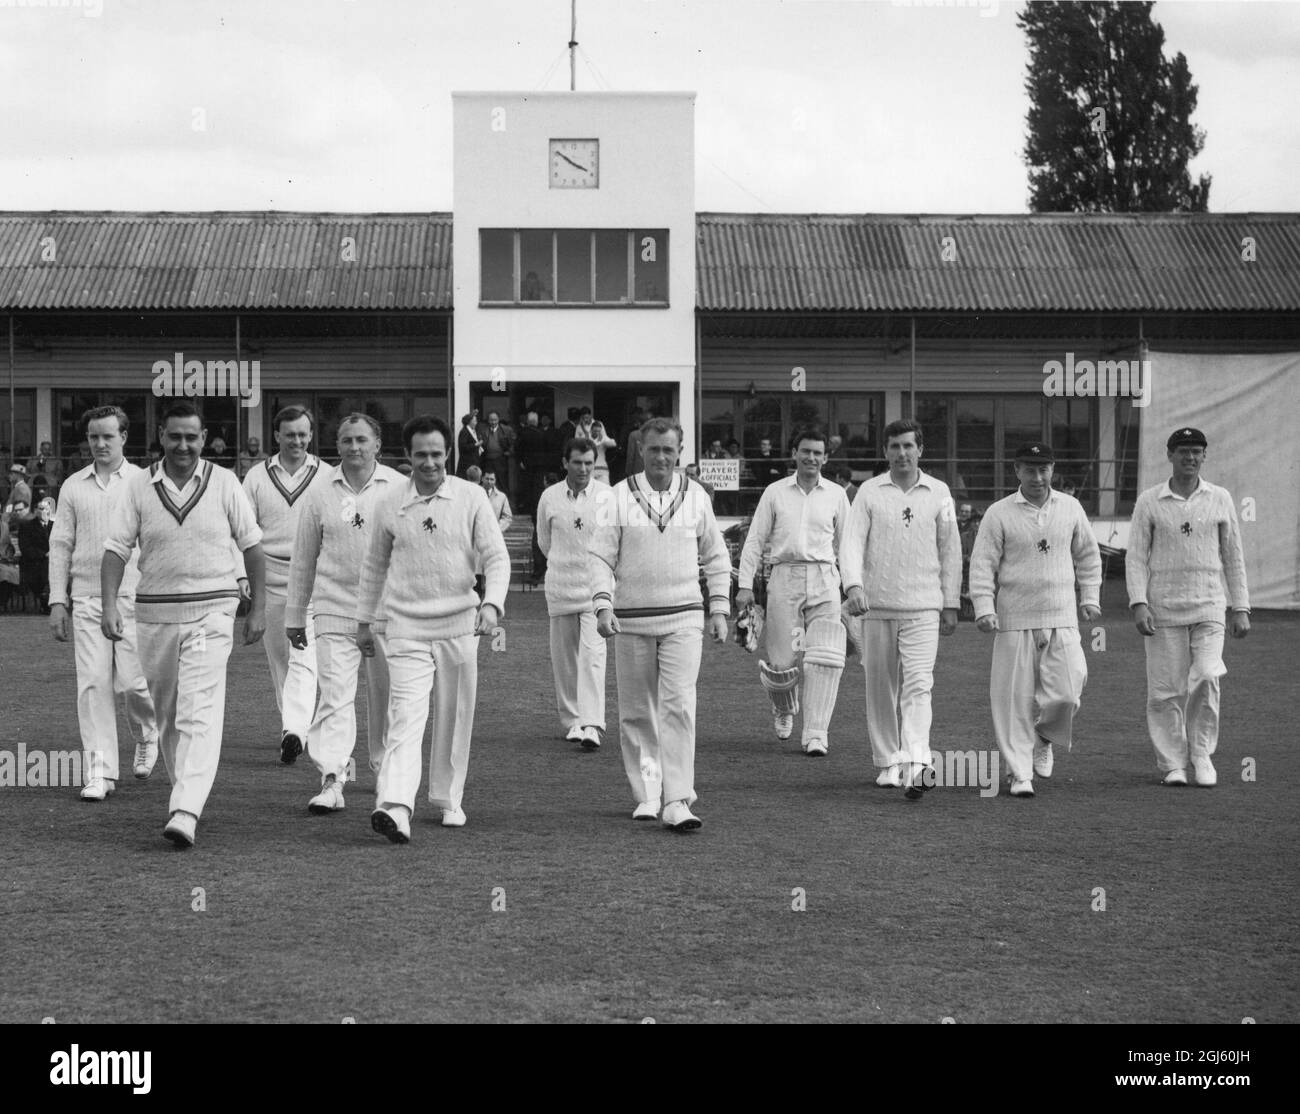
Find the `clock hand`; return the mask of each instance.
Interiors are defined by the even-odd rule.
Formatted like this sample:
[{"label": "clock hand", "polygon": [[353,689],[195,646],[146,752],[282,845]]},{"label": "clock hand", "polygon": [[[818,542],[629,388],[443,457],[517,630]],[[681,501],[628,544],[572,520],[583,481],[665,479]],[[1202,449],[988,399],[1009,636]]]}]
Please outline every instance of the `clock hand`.
[{"label": "clock hand", "polygon": [[588,169],[577,163],[561,152],[556,152],[559,156],[571,165],[585,173],[591,173]]}]

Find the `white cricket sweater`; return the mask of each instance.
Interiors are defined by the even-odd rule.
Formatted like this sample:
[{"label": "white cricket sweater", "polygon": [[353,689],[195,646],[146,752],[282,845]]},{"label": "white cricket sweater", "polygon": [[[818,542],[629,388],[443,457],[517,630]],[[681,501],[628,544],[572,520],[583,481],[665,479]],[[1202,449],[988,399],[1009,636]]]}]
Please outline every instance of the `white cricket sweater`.
[{"label": "white cricket sweater", "polygon": [[378,463],[360,491],[354,491],[348,483],[341,465],[326,469],[328,483],[314,484],[300,508],[290,570],[285,618],[286,628],[306,628],[309,603],[314,613],[315,634],[334,633],[352,635],[356,629],[355,613],[362,567],[371,538],[377,503],[405,483],[405,477],[394,469]]},{"label": "white cricket sweater", "polygon": [[675,474],[666,493],[654,493],[644,472],[620,481],[600,505],[596,534],[591,543],[589,563],[596,611],[613,607],[624,633],[657,636],[702,625],[704,606],[699,585],[701,566],[707,578],[710,614],[729,615],[730,557],[707,495],[699,483]]},{"label": "white cricket sweater", "polygon": [[1077,628],[1075,585],[1077,576],[1081,604],[1099,606],[1101,565],[1099,549],[1082,506],[1074,497],[1053,491],[1041,509],[1017,492],[990,505],[979,527],[970,562],[970,591],[976,618],[995,613],[995,592],[997,624],[1002,631],[1066,628]]},{"label": "white cricket sweater", "polygon": [[446,476],[433,496],[419,496],[412,478],[385,495],[375,506],[374,528],[363,566],[355,614],[359,622],[375,623],[386,612],[388,638],[427,640],[451,638],[473,633],[479,600],[474,588],[474,569],[480,561],[486,577],[485,603],[493,604],[503,616],[511,566],[505,542],[483,488],[453,476]]},{"label": "white cricket sweater", "polygon": [[600,510],[598,505],[612,497],[609,485],[593,479],[583,491],[574,493],[566,480],[545,488],[538,503],[536,527],[539,547],[547,559],[545,590],[549,615],[554,616],[585,613],[592,610],[592,583],[588,557],[590,544],[599,518],[609,512]]},{"label": "white cricket sweater", "polygon": [[[50,538],[49,567],[50,602],[67,602],[71,597],[99,598],[101,594],[101,568],[106,539],[117,516],[116,506],[130,477],[143,470],[125,459],[110,476],[107,488],[99,486],[93,464],[76,472],[62,485],[59,493],[58,508]],[[118,593],[119,598],[133,598],[139,578],[138,551],[132,550]]]},{"label": "white cricket sweater", "polygon": [[117,519],[103,545],[125,561],[138,543],[140,579],[136,591],[137,622],[182,623],[195,621],[212,612],[234,615],[238,605],[237,566],[231,539],[241,552],[258,543],[262,536],[251,507],[233,472],[204,459],[198,464],[197,483],[181,506],[163,487],[161,461],[127,480],[118,505]]},{"label": "white cricket sweater", "polygon": [[1202,480],[1187,500],[1173,492],[1168,481],[1145,490],[1137,498],[1131,523],[1126,561],[1126,576],[1130,607],[1143,602],[1150,607],[1156,627],[1184,626],[1207,621],[1222,622],[1229,600],[1233,610],[1250,610],[1241,534],[1231,494],[1224,488]]},{"label": "white cricket sweater", "polygon": [[287,593],[293,545],[296,538],[298,516],[309,492],[329,483],[330,468],[310,453],[302,466],[292,477],[283,469],[278,454],[253,466],[242,483],[263,533],[263,546],[267,591],[281,596]]},{"label": "white cricket sweater", "polygon": [[953,503],[947,484],[920,471],[917,483],[906,493],[892,481],[888,471],[863,483],[851,506],[840,552],[841,577],[845,590],[862,587],[869,607],[868,619],[896,619],[921,617],[925,612],[959,607],[962,564],[961,544]]}]

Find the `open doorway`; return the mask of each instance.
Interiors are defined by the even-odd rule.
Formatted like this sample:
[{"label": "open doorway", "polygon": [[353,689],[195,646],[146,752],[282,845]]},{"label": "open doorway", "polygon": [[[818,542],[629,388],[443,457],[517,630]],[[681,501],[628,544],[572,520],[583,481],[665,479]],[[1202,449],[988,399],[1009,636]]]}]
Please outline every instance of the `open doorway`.
[{"label": "open doorway", "polygon": [[635,418],[638,411],[656,416],[669,416],[673,414],[672,391],[661,384],[643,384],[594,385],[592,393],[593,415],[604,423],[607,431],[616,441],[618,446],[611,464],[611,479],[615,482],[623,477],[626,458],[625,453],[630,433],[640,425]]}]

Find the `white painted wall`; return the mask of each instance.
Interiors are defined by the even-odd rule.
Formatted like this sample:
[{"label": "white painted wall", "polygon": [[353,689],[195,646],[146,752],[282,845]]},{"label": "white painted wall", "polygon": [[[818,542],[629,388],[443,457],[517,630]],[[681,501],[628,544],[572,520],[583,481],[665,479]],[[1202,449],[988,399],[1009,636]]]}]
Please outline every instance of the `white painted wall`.
[{"label": "white painted wall", "polygon": [[[589,397],[591,382],[670,382],[678,385],[678,415],[688,430],[694,423],[695,208],[694,203],[694,93],[529,93],[453,93],[453,236],[455,413],[468,411],[470,383],[503,369],[507,381],[568,384],[557,395],[557,421],[564,420],[558,397]],[[669,232],[669,306],[665,308],[480,308],[479,230],[483,228],[663,228]],[[595,138],[601,142],[598,189],[551,189],[549,183],[549,141],[553,138]]]}]

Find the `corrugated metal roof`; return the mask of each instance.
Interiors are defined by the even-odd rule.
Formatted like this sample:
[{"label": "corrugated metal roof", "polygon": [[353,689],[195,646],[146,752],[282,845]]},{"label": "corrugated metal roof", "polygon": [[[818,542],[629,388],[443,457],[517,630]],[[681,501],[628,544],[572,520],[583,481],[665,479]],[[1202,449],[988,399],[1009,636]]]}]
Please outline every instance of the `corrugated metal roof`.
[{"label": "corrugated metal roof", "polygon": [[[835,312],[1083,312],[1300,311],[1300,214],[1046,214],[1001,216],[771,215],[704,213],[697,216],[697,307],[704,311]],[[1254,261],[1242,260],[1247,236],[1254,241]]]},{"label": "corrugated metal roof", "polygon": [[[175,213],[85,212],[20,213],[0,213],[0,307],[7,309],[105,310],[326,309],[449,310],[451,305],[451,214],[369,214],[241,212]],[[355,239],[355,263],[343,260],[343,238]],[[42,259],[51,237],[55,260]]]},{"label": "corrugated metal roof", "polygon": [[[1300,214],[1054,214],[997,216],[925,215],[767,215],[702,213],[697,218],[697,307],[703,311],[901,313],[1291,312],[1300,310]],[[359,309],[446,311],[452,308],[451,214],[0,212],[0,309],[104,310]],[[342,260],[343,237],[355,238],[356,262]],[[57,260],[43,261],[43,248],[52,236]],[[1246,238],[1253,240],[1255,260],[1242,260]]]}]

